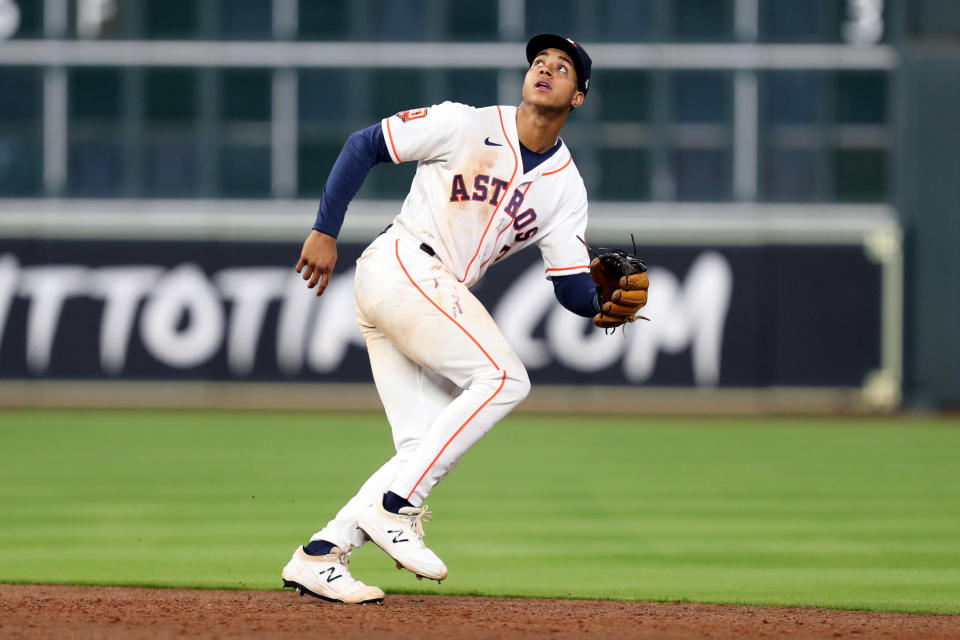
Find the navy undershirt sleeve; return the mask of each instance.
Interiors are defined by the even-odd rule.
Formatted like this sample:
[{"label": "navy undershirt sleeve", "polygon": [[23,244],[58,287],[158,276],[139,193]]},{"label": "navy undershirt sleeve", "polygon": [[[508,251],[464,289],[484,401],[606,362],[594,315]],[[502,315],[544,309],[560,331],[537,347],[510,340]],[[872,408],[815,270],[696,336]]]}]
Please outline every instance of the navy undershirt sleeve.
[{"label": "navy undershirt sleeve", "polygon": [[578,315],[585,317],[592,317],[599,312],[598,301],[595,284],[589,273],[580,273],[569,275],[552,277],[555,295],[557,299],[565,308]]},{"label": "navy undershirt sleeve", "polygon": [[380,123],[351,134],[337,158],[324,186],[315,223],[312,228],[336,238],[340,232],[348,205],[359,190],[371,168],[378,163],[388,162],[392,161],[386,146]]}]

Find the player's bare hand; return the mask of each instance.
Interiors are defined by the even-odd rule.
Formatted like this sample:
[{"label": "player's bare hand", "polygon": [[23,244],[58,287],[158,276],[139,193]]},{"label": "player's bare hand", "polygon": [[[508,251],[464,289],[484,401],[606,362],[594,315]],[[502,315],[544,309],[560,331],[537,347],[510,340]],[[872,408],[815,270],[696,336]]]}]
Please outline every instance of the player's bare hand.
[{"label": "player's bare hand", "polygon": [[337,260],[336,239],[324,233],[313,230],[304,243],[299,261],[296,268],[297,272],[302,274],[303,279],[308,281],[307,287],[311,289],[318,286],[316,296],[322,295],[328,284]]}]

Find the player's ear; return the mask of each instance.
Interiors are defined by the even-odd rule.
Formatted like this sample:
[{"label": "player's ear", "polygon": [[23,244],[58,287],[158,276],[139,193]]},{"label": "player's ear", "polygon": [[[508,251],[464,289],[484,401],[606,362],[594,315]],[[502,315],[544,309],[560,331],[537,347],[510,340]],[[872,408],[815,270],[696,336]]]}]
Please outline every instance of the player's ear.
[{"label": "player's ear", "polygon": [[585,93],[578,91],[576,91],[573,96],[571,100],[571,108],[577,108],[581,106],[585,98]]}]

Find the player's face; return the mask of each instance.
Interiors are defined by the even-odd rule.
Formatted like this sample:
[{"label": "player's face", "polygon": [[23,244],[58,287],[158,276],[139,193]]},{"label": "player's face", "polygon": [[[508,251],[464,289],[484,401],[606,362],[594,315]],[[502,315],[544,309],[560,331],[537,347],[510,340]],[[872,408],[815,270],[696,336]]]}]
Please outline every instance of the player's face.
[{"label": "player's face", "polygon": [[568,54],[558,49],[549,48],[539,53],[532,63],[525,77],[522,94],[524,102],[547,108],[564,109],[581,106],[585,95],[577,89],[577,77],[574,65]]}]

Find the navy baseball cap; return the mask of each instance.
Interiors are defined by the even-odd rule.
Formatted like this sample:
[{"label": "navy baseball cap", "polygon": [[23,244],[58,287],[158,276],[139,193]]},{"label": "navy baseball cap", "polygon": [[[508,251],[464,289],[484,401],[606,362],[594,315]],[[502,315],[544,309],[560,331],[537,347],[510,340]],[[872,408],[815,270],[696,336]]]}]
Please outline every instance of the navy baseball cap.
[{"label": "navy baseball cap", "polygon": [[553,34],[540,34],[531,38],[526,46],[526,57],[530,65],[539,53],[548,48],[554,48],[563,51],[569,55],[574,64],[577,75],[578,90],[586,94],[589,86],[591,68],[592,62],[590,57],[580,44],[569,38]]}]

